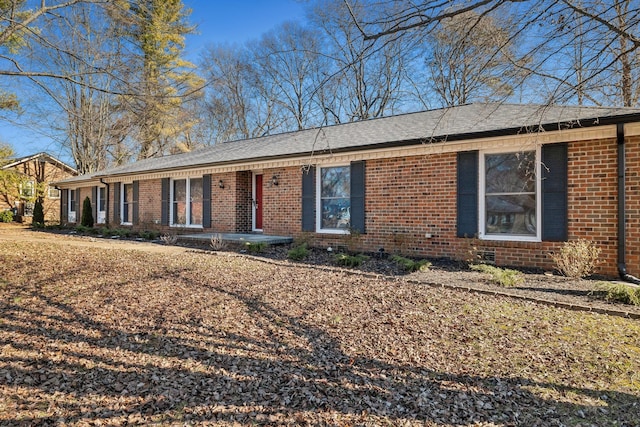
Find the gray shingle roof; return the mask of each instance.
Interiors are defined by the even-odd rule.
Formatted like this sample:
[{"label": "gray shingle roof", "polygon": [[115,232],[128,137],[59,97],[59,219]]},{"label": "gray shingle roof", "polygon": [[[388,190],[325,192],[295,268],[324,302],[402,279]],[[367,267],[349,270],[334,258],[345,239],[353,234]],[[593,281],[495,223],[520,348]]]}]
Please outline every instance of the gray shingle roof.
[{"label": "gray shingle roof", "polygon": [[299,156],[330,151],[355,151],[390,144],[395,144],[464,139],[501,133],[512,134],[535,130],[542,126],[548,130],[571,127],[583,127],[618,121],[640,120],[640,109],[497,104],[470,104],[456,107],[419,112],[273,135],[264,137],[223,143],[186,153],[144,160],[80,177],[68,179],[62,182],[82,181],[94,177],[142,173],[152,171],[179,169],[290,156]]}]

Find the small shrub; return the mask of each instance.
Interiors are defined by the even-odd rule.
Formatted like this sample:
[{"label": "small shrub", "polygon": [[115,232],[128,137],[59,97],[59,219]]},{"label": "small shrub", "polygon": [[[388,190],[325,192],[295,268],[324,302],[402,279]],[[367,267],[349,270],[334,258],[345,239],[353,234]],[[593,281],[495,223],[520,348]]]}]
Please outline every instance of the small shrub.
[{"label": "small shrub", "polygon": [[640,306],[640,287],[631,286],[621,283],[617,284],[605,282],[601,282],[596,285],[597,290],[605,292],[605,300],[613,302],[619,302],[625,304]]},{"label": "small shrub", "polygon": [[227,245],[226,244],[223,239],[221,234],[217,233],[213,235],[212,236],[210,240],[210,247],[215,251],[220,251],[225,249]]},{"label": "small shrub", "polygon": [[160,237],[160,239],[161,241],[168,245],[173,245],[177,243],[178,238],[176,235],[170,234],[165,234]]},{"label": "small shrub", "polygon": [[600,249],[592,242],[581,239],[564,243],[559,252],[550,254],[554,261],[559,272],[568,277],[575,278],[581,278],[589,276],[594,272],[598,262],[598,257],[600,253]]},{"label": "small shrub", "polygon": [[157,231],[148,230],[144,230],[144,231],[139,232],[139,236],[144,239],[147,240],[154,240],[158,238],[159,234]]},{"label": "small shrub", "polygon": [[505,269],[490,265],[484,264],[474,264],[469,267],[473,270],[488,274],[491,276],[491,281],[494,283],[504,287],[513,287],[523,282],[524,280],[522,274],[518,271],[510,269]]},{"label": "small shrub", "polygon": [[0,211],[0,222],[8,223],[13,222],[14,218],[13,212],[10,210]]},{"label": "small shrub", "polygon": [[43,227],[45,222],[44,212],[42,200],[38,198],[35,203],[33,213],[32,221],[32,225],[36,227]]},{"label": "small shrub", "polygon": [[264,251],[268,245],[264,242],[246,242],[245,246],[248,252],[253,253],[260,253]]},{"label": "small shrub", "polygon": [[89,230],[90,230],[89,227],[83,225],[79,225],[75,227],[75,231],[80,234],[88,234]]},{"label": "small shrub", "polygon": [[88,228],[92,228],[94,224],[94,220],[92,210],[91,201],[89,197],[84,198],[82,210],[81,225]]},{"label": "small shrub", "polygon": [[132,232],[129,229],[121,228],[110,229],[110,234],[111,236],[124,237],[130,237]]},{"label": "small shrub", "polygon": [[289,250],[287,254],[288,258],[295,261],[300,261],[307,258],[309,255],[309,250],[306,243],[297,246]]},{"label": "small shrub", "polygon": [[294,247],[305,245],[308,247],[310,245],[314,238],[314,233],[308,232],[303,232],[298,236],[294,239],[293,244]]},{"label": "small shrub", "polygon": [[106,236],[111,236],[112,232],[112,231],[110,228],[106,227],[102,227],[98,229],[97,230],[99,235]]},{"label": "small shrub", "polygon": [[335,260],[337,264],[344,267],[348,267],[352,268],[360,266],[364,261],[368,259],[368,256],[361,254],[354,255],[350,255],[345,253],[335,254]]},{"label": "small shrub", "polygon": [[410,272],[423,271],[427,271],[431,265],[430,261],[424,260],[414,260],[397,255],[391,256],[391,260],[403,268],[405,271]]}]

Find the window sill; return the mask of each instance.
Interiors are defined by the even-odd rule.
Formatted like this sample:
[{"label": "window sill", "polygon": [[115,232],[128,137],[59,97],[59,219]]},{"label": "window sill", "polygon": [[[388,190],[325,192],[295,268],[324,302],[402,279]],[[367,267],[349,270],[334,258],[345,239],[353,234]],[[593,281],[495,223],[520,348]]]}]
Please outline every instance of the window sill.
[{"label": "window sill", "polygon": [[496,241],[519,242],[526,242],[539,243],[543,240],[536,236],[530,236],[508,235],[480,235],[478,239],[485,241]]},{"label": "window sill", "polygon": [[316,233],[319,234],[325,234],[342,235],[346,235],[350,234],[350,230],[346,229],[316,229]]},{"label": "window sill", "polygon": [[170,227],[173,228],[193,229],[203,229],[203,226],[201,225],[193,225],[175,224],[170,224]]}]

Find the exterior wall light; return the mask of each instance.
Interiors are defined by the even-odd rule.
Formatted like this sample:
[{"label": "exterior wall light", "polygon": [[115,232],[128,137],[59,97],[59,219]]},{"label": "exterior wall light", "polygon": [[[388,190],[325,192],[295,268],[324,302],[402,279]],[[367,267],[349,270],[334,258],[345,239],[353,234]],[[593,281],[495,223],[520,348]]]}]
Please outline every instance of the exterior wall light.
[{"label": "exterior wall light", "polygon": [[220,179],[218,183],[219,188],[223,189],[225,188],[224,183],[222,179]]},{"label": "exterior wall light", "polygon": [[273,175],[272,179],[271,181],[273,186],[278,186],[279,184],[279,180],[277,175]]}]

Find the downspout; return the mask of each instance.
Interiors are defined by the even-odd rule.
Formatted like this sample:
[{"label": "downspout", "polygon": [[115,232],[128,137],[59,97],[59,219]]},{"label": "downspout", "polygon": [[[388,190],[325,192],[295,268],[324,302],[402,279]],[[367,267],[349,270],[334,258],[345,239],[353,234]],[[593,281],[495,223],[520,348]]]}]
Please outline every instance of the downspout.
[{"label": "downspout", "polygon": [[624,280],[635,284],[640,285],[640,279],[637,278],[627,273],[625,257],[626,249],[626,192],[625,188],[626,178],[626,153],[624,129],[624,123],[618,123],[616,135],[617,139],[618,175],[618,266],[618,270],[620,277]]},{"label": "downspout", "polygon": [[105,220],[105,225],[108,226],[109,224],[109,211],[110,213],[109,195],[110,191],[109,184],[104,181],[103,178],[100,178],[100,182],[104,185],[106,186],[106,195]]}]

